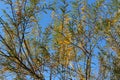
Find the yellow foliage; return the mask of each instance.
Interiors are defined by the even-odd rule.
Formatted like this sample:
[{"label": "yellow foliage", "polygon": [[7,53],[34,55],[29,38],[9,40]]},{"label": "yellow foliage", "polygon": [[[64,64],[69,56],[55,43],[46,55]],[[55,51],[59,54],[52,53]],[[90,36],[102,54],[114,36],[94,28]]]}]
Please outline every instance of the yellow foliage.
[{"label": "yellow foliage", "polygon": [[83,12],[85,10],[85,6],[84,5],[81,9]]},{"label": "yellow foliage", "polygon": [[17,63],[20,63],[19,60],[14,57],[10,57],[9,59],[10,59]]},{"label": "yellow foliage", "polygon": [[86,8],[85,3],[81,9],[83,11],[80,13],[84,14]]},{"label": "yellow foliage", "polygon": [[66,15],[64,23],[67,24],[68,24],[71,19],[71,18],[68,17],[68,15]]},{"label": "yellow foliage", "polygon": [[73,47],[71,47],[67,48],[68,51],[72,51],[73,49]]},{"label": "yellow foliage", "polygon": [[32,22],[37,22],[37,21],[34,16],[32,16],[30,17],[31,21]]},{"label": "yellow foliage", "polygon": [[5,67],[1,70],[4,72],[8,71],[10,69],[7,67]]},{"label": "yellow foliage", "polygon": [[35,5],[39,3],[38,2],[41,0],[30,0],[31,3]]},{"label": "yellow foliage", "polygon": [[83,31],[83,27],[80,23],[78,26],[78,29],[81,33]]},{"label": "yellow foliage", "polygon": [[67,67],[69,65],[70,61],[74,59],[75,56],[73,55],[75,55],[74,50],[74,46],[73,48],[71,44],[72,40],[72,34],[69,29],[69,26],[65,25],[68,24],[71,19],[70,19],[68,15],[65,15],[64,18],[64,23],[63,25],[61,21],[59,25],[54,27],[55,34],[54,32],[55,36],[54,42],[59,46],[54,48],[56,49],[55,50],[58,52],[59,58],[60,65],[61,64],[65,66],[63,67]]},{"label": "yellow foliage", "polygon": [[111,21],[113,22],[111,23],[115,23],[119,20],[115,19]]},{"label": "yellow foliage", "polygon": [[85,80],[85,78],[81,78],[80,80]]},{"label": "yellow foliage", "polygon": [[63,40],[59,41],[58,39],[58,44],[62,45],[63,44],[69,44],[71,43],[67,40]]},{"label": "yellow foliage", "polygon": [[67,40],[63,40],[65,41],[62,43],[66,44],[70,44],[71,43]]},{"label": "yellow foliage", "polygon": [[61,24],[58,28],[59,31],[62,31],[63,30],[63,26]]}]

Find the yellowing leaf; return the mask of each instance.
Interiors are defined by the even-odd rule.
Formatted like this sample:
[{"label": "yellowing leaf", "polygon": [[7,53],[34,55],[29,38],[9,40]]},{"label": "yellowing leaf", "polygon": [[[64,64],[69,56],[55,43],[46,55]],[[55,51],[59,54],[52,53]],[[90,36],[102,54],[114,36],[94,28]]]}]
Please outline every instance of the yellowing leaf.
[{"label": "yellowing leaf", "polygon": [[32,16],[30,17],[31,21],[32,22],[37,22],[37,21],[34,16]]},{"label": "yellowing leaf", "polygon": [[68,40],[64,40],[65,45],[66,44],[70,44],[70,43]]},{"label": "yellowing leaf", "polygon": [[73,47],[71,47],[67,48],[68,51],[72,51],[73,49]]}]

